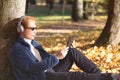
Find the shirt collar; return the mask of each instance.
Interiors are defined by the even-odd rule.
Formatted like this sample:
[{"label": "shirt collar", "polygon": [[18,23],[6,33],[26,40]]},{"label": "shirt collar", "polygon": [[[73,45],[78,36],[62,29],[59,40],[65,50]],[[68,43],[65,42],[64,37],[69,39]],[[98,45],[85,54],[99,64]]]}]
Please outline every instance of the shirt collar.
[{"label": "shirt collar", "polygon": [[32,40],[25,38],[23,38],[25,41],[26,42],[30,45]]}]

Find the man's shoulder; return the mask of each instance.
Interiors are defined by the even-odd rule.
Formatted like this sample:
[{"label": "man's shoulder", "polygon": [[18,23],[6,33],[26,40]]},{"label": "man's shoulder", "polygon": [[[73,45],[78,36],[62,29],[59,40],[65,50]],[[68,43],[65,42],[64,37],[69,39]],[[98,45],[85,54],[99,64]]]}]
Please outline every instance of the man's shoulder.
[{"label": "man's shoulder", "polygon": [[12,48],[13,49],[23,48],[23,45],[18,42],[15,42]]}]

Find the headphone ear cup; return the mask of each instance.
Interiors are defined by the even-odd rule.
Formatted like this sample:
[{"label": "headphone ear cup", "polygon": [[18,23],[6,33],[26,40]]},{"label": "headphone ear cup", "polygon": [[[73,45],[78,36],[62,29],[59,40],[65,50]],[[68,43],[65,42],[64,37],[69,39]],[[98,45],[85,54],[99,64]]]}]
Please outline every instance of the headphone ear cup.
[{"label": "headphone ear cup", "polygon": [[22,25],[18,25],[17,30],[17,32],[21,33],[19,32],[24,32],[24,27]]},{"label": "headphone ear cup", "polygon": [[22,33],[20,32],[24,32],[24,28],[21,24],[21,23],[25,16],[22,16],[20,19],[19,23],[18,21],[17,32]]},{"label": "headphone ear cup", "polygon": [[24,32],[24,27],[22,25],[18,25],[17,30],[17,32],[22,33],[20,32]]},{"label": "headphone ear cup", "polygon": [[21,32],[24,32],[24,28],[21,24],[20,29],[21,27]]}]

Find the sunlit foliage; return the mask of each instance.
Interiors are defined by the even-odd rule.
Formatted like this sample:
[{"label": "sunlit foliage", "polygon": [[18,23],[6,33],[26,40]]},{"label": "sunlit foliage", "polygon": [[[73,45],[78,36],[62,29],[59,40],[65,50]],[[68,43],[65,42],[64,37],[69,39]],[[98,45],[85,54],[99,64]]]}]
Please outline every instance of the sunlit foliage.
[{"label": "sunlit foliage", "polygon": [[[86,31],[88,30],[82,31],[80,31],[67,34],[53,34],[49,36],[45,37],[36,38],[45,49],[52,54],[54,54],[58,52],[62,49],[66,47],[67,40],[70,35],[75,34],[76,36],[77,49],[79,50],[90,59],[96,64],[97,64],[100,69],[104,72],[110,72],[117,73],[120,68],[120,54],[119,49],[118,47],[114,48],[113,48],[109,45],[106,47],[103,46],[99,47],[93,46],[92,48],[92,43],[93,45],[95,41],[99,35],[101,31],[101,29],[94,29],[96,30],[92,30]],[[74,64],[71,70],[79,70]]]}]

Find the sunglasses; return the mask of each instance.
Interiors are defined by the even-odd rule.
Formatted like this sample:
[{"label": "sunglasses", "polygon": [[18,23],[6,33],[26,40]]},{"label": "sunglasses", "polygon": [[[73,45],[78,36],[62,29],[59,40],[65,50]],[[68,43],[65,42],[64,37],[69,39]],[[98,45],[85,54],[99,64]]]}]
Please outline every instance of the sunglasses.
[{"label": "sunglasses", "polygon": [[26,29],[31,29],[33,31],[37,29],[37,27],[26,27]]}]

